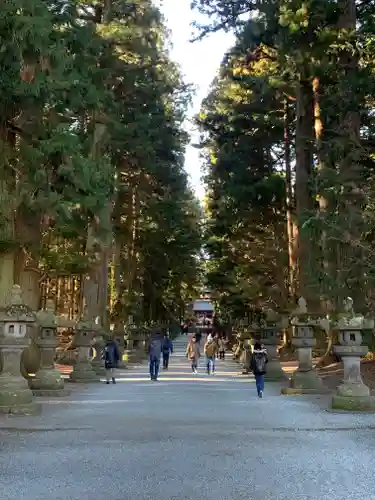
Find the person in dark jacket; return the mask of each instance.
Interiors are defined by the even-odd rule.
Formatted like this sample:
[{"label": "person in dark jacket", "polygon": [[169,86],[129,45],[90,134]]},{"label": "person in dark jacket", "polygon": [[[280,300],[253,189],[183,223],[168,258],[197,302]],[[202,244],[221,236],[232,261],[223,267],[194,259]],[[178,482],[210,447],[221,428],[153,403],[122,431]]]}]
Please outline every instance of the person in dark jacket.
[{"label": "person in dark jacket", "polygon": [[150,340],[149,347],[148,345],[149,364],[150,376],[151,380],[156,381],[158,376],[160,364],[160,359],[162,351],[163,340],[160,334],[158,335],[154,335]]},{"label": "person in dark jacket", "polygon": [[167,333],[164,336],[162,343],[163,366],[163,369],[166,370],[168,369],[170,355],[173,353],[173,344]]},{"label": "person in dark jacket", "polygon": [[262,345],[258,342],[256,342],[253,351],[250,363],[250,369],[253,373],[255,377],[257,393],[259,398],[263,398],[264,386],[264,376],[266,372],[266,366],[268,362],[267,352]]},{"label": "person in dark jacket", "polygon": [[106,377],[106,383],[109,384],[112,377],[112,383],[114,384],[116,383],[115,376],[115,371],[118,365],[120,358],[120,352],[117,344],[114,339],[108,339],[104,348],[102,355],[102,357],[105,363]]}]

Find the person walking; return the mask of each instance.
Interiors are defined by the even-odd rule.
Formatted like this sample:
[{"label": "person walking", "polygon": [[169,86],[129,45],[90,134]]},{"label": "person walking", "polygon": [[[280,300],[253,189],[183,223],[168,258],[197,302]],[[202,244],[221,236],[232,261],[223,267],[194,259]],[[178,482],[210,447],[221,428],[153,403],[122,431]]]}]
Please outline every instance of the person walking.
[{"label": "person walking", "polygon": [[173,343],[171,339],[169,337],[167,333],[164,336],[162,344],[163,365],[163,369],[166,370],[168,369],[170,355],[173,353]]},{"label": "person walking", "polygon": [[150,339],[149,348],[148,346],[149,364],[150,377],[152,381],[157,381],[159,372],[160,364],[160,359],[162,352],[162,339],[160,334],[157,334]]},{"label": "person walking", "polygon": [[206,361],[207,373],[209,376],[211,372],[213,375],[215,372],[215,361],[218,350],[218,348],[217,344],[214,340],[211,335],[209,335],[206,342],[204,346],[204,352],[206,357]]},{"label": "person walking", "polygon": [[187,358],[191,361],[191,368],[193,373],[196,374],[198,373],[198,363],[200,356],[200,349],[195,336],[193,336],[189,342],[187,347],[186,354]]},{"label": "person walking", "polygon": [[118,363],[120,359],[120,352],[117,344],[114,339],[108,339],[102,353],[102,358],[105,362],[106,378],[106,384],[110,384],[111,378],[114,385],[116,383],[115,376],[115,371],[118,366]]},{"label": "person walking", "polygon": [[253,352],[250,363],[250,369],[253,373],[255,378],[257,393],[259,398],[263,398],[264,386],[264,376],[266,372],[266,366],[268,362],[267,352],[262,345],[257,341],[254,346]]}]

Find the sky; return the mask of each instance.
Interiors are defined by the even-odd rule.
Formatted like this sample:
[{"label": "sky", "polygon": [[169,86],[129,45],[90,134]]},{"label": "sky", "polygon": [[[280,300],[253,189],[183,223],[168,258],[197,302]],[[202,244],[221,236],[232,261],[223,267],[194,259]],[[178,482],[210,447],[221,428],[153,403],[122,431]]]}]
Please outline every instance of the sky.
[{"label": "sky", "polygon": [[[204,22],[197,13],[190,10],[190,0],[161,0],[155,1],[160,7],[166,19],[167,26],[171,33],[173,48],[171,54],[172,59],[179,63],[186,82],[194,84],[196,88],[192,106],[189,111],[190,118],[199,112],[201,102],[209,92],[210,85],[216,74],[225,53],[233,44],[234,38],[229,34],[217,33],[201,41],[189,43],[193,30],[191,24],[193,20]],[[201,161],[199,157],[199,151],[190,144],[186,150],[185,163],[185,168],[190,177],[190,181],[198,197],[202,199],[204,195],[204,188],[201,182]],[[191,143],[197,142],[199,136],[196,130],[193,130],[188,119],[187,125],[191,136]]]}]

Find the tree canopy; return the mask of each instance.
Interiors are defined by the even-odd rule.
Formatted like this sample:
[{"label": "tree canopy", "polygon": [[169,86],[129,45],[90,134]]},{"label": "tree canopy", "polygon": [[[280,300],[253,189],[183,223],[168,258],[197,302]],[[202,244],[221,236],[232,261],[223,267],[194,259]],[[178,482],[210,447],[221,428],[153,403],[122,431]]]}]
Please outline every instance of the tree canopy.
[{"label": "tree canopy", "polygon": [[211,31],[235,29],[237,39],[235,45],[225,56],[209,95],[203,102],[198,122],[202,131],[201,146],[206,167],[206,184],[208,189],[206,234],[210,285],[220,289],[222,306],[234,312],[254,302],[260,305],[268,302],[290,308],[298,295],[303,295],[318,309],[337,311],[347,295],[353,297],[357,310],[370,308],[373,300],[374,255],[373,250],[373,96],[375,92],[373,47],[375,2],[300,0],[256,1],[196,0],[193,7],[210,16],[211,24],[199,27],[201,36]]},{"label": "tree canopy", "polygon": [[1,156],[0,173],[0,286],[2,303],[11,283],[29,283],[34,307],[41,304],[44,283],[57,300],[59,278],[79,277],[82,302],[70,307],[69,315],[79,314],[85,301],[90,315],[121,324],[131,315],[142,321],[176,317],[181,313],[197,287],[201,238],[200,207],[190,187],[184,167],[184,152],[188,139],[183,123],[191,94],[191,87],[183,81],[179,67],[169,58],[168,35],[160,11],[148,0],[138,0],[134,2],[85,0],[13,0],[6,3],[0,15],[0,31],[3,37],[3,49],[0,55],[2,74],[0,93],[1,126],[0,131]]}]

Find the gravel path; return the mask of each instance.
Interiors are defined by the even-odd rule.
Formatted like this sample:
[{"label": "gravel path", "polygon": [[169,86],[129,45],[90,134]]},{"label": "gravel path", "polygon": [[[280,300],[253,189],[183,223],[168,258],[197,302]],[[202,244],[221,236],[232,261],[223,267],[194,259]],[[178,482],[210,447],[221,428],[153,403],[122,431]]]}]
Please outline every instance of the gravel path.
[{"label": "gravel path", "polygon": [[307,397],[282,397],[278,385],[267,385],[263,400],[256,399],[254,384],[251,379],[237,376],[238,367],[230,361],[218,362],[217,375],[209,377],[204,374],[192,375],[183,353],[186,340],[180,339],[168,373],[162,375],[158,382],[148,381],[146,364],[122,373],[116,385],[93,385],[60,400],[45,400],[41,417],[0,418],[0,442],[1,500],[324,500],[374,500],[372,465],[375,459],[375,417],[371,415],[338,415],[323,411],[328,403],[327,398]]}]

